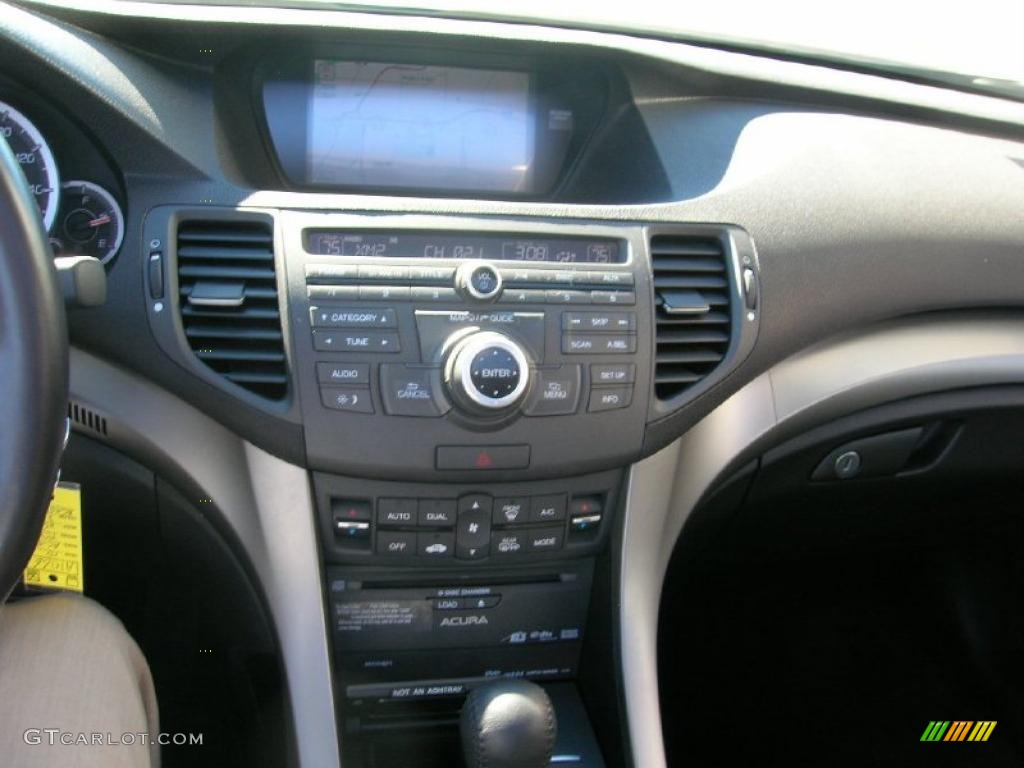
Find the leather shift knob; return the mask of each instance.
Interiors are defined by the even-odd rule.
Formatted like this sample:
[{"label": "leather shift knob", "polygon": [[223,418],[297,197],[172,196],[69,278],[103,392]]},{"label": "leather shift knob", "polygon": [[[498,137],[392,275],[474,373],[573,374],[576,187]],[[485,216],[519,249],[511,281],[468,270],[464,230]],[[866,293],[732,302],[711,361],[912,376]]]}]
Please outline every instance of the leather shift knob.
[{"label": "leather shift knob", "polygon": [[467,768],[547,768],[553,752],[557,727],[555,713],[549,697],[541,687],[531,682],[518,680],[493,682],[475,689],[467,697],[461,713],[460,728],[463,751]]}]

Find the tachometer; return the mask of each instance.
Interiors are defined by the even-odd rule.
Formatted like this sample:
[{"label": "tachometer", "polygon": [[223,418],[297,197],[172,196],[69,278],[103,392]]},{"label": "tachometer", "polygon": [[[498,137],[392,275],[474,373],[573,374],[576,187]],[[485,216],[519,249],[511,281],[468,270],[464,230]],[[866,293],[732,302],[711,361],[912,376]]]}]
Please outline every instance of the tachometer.
[{"label": "tachometer", "polygon": [[49,231],[56,216],[60,191],[58,171],[52,152],[39,130],[23,114],[6,103],[0,102],[0,136],[7,141],[28,182],[31,191],[39,208],[45,228]]},{"label": "tachometer", "polygon": [[105,263],[115,256],[121,245],[125,228],[123,215],[119,204],[107,190],[89,181],[73,180],[63,184],[58,221],[50,238],[51,246],[56,256],[86,255],[94,257]]}]

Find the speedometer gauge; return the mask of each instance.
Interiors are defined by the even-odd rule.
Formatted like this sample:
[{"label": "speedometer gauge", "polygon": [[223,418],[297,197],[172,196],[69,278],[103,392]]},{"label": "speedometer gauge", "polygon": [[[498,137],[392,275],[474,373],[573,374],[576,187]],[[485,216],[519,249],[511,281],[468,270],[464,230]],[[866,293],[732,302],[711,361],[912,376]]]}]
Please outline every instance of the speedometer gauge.
[{"label": "speedometer gauge", "polygon": [[50,238],[51,246],[56,256],[66,256],[81,255],[94,257],[105,263],[115,256],[121,245],[124,233],[124,218],[120,207],[114,198],[107,190],[89,181],[73,180],[62,185],[58,222]]},{"label": "speedometer gauge", "polygon": [[5,103],[0,102],[0,134],[8,143],[28,182],[32,194],[39,208],[45,229],[49,231],[56,217],[60,190],[58,171],[52,152],[40,132],[22,113]]}]

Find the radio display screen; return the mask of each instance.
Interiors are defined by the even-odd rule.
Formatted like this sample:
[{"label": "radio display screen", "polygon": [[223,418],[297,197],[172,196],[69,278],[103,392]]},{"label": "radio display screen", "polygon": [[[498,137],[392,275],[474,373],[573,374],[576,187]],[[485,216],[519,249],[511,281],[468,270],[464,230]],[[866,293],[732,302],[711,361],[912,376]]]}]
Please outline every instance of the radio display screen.
[{"label": "radio display screen", "polygon": [[309,253],[324,256],[340,256],[373,258],[480,259],[505,261],[592,264],[618,264],[626,262],[626,253],[620,241],[608,238],[556,238],[498,234],[390,232],[384,233],[307,230],[306,235],[306,248]]},{"label": "radio display screen", "polygon": [[532,77],[528,72],[428,65],[318,59],[313,62],[313,77],[307,109],[306,182],[322,186],[467,190],[497,193],[532,194],[551,179],[552,144],[564,147],[573,131],[573,112],[551,108],[541,116],[531,90]]}]

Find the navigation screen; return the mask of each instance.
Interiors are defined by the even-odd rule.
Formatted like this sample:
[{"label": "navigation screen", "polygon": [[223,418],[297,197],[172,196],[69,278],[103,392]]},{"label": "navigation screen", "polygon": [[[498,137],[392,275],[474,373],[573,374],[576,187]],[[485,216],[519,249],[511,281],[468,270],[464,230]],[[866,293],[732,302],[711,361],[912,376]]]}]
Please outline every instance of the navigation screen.
[{"label": "navigation screen", "polygon": [[[315,184],[373,187],[398,187],[526,193],[532,192],[537,154],[538,119],[530,100],[530,76],[522,72],[471,69],[442,66],[330,60],[315,60],[307,128],[307,180]],[[566,132],[572,130],[572,115],[546,115],[545,130],[552,119],[564,119]]]}]

